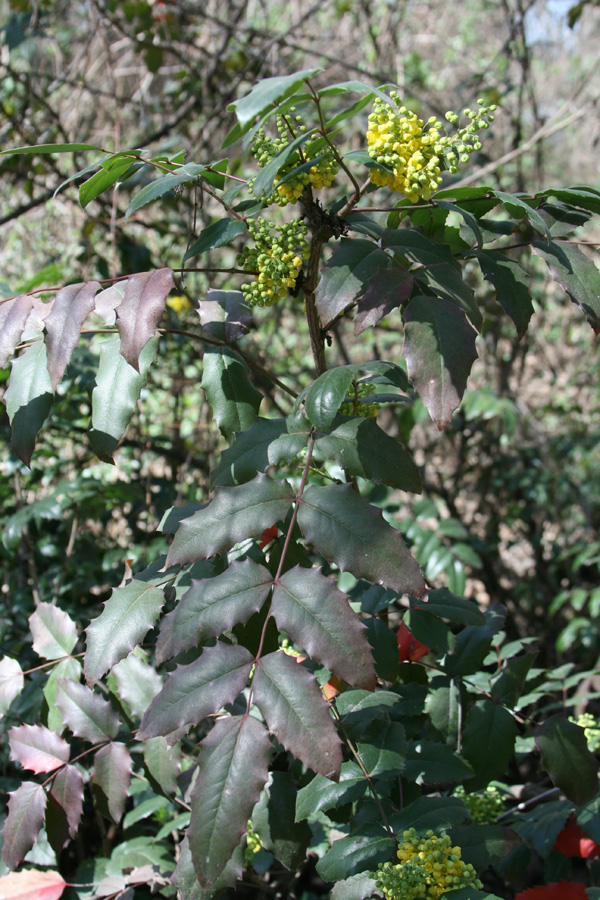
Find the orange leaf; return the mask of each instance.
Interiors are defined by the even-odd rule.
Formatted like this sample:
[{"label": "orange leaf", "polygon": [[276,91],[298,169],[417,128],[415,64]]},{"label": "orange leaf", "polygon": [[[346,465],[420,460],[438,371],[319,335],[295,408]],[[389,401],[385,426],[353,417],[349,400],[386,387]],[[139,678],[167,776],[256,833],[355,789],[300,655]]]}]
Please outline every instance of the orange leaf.
[{"label": "orange leaf", "polygon": [[408,660],[413,661],[417,661],[429,652],[429,648],[413,636],[403,621],[397,633],[397,639],[400,663]]},{"label": "orange leaf", "polygon": [[576,820],[575,816],[571,814],[562,830],[559,834],[554,845],[553,849],[568,857],[593,858],[600,854],[600,846],[583,832]]},{"label": "orange leaf", "polygon": [[33,869],[16,872],[0,877],[0,900],[59,900],[67,884],[58,872],[52,871],[42,871]]},{"label": "orange leaf", "polygon": [[587,894],[584,885],[577,882],[562,881],[542,886],[538,886],[522,891],[515,896],[515,900],[587,900]]}]

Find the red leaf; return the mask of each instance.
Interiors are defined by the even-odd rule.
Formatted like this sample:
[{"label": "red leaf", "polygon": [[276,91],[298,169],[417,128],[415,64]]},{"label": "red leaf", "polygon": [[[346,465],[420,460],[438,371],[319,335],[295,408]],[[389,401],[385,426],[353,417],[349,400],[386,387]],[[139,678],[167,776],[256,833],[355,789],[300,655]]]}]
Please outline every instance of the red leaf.
[{"label": "red leaf", "polygon": [[265,548],[271,541],[277,538],[278,534],[278,529],[276,525],[270,527],[265,529],[261,535],[259,541],[259,545],[261,550]]},{"label": "red leaf", "polygon": [[121,354],[132,367],[139,371],[139,356],[142,350],[155,333],[157,325],[165,310],[167,296],[173,285],[173,274],[171,269],[163,268],[150,273],[142,273],[131,276],[128,280],[124,298],[117,310],[117,324],[121,337]]},{"label": "red leaf", "polygon": [[23,782],[17,790],[9,794],[8,807],[9,812],[3,829],[4,843],[2,857],[7,866],[13,870],[24,858],[35,842],[43,824],[46,804],[46,795],[42,786],[32,782]]},{"label": "red leaf", "polygon": [[27,725],[10,728],[9,735],[9,745],[12,759],[19,762],[23,767],[36,773],[49,772],[53,771],[66,763],[69,758],[69,746],[66,741],[54,732],[43,726]]},{"label": "red leaf", "polygon": [[534,887],[521,892],[515,896],[515,900],[588,900],[584,884],[576,882],[562,881],[557,883],[552,883],[547,885]]},{"label": "red leaf", "polygon": [[408,660],[413,661],[417,661],[427,654],[430,648],[425,645],[414,637],[403,621],[397,633],[397,640],[400,663]]},{"label": "red leaf", "polygon": [[576,820],[574,814],[570,814],[564,827],[557,838],[553,849],[568,857],[593,858],[600,854],[600,846],[583,832]]},{"label": "red leaf", "polygon": [[4,900],[59,900],[67,884],[58,872],[50,871],[26,870],[20,872],[16,872],[0,877],[0,897]]}]

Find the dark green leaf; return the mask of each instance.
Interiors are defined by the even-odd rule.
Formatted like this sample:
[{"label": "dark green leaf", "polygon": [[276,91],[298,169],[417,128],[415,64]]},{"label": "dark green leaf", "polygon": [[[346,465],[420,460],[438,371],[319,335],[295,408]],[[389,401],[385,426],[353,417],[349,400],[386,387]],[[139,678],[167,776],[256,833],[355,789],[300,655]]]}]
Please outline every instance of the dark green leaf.
[{"label": "dark green leaf", "polygon": [[387,623],[376,617],[366,619],[369,641],[371,645],[374,659],[377,676],[384,681],[388,681],[393,683],[397,680],[399,669],[399,660],[397,638],[393,631],[389,627]]},{"label": "dark green leaf", "polygon": [[277,76],[264,79],[258,82],[246,96],[229,105],[228,109],[234,111],[242,128],[239,136],[241,136],[254,119],[281,101],[294,94],[303,83],[321,72],[321,68],[315,67],[285,76]]},{"label": "dark green leaf", "polygon": [[367,290],[358,301],[357,310],[354,320],[354,334],[357,336],[363,333],[367,328],[375,326],[381,319],[399,307],[408,300],[414,287],[415,279],[414,274],[403,267],[396,266],[388,269],[379,269],[371,279]]},{"label": "dark green leaf", "polygon": [[515,218],[519,220],[526,216],[530,221],[535,229],[549,238],[547,226],[544,220],[536,210],[526,202],[526,199],[520,199],[526,195],[509,194],[498,190],[492,189],[493,194],[500,200],[508,213]]},{"label": "dark green leaf", "polygon": [[161,176],[145,186],[139,191],[136,194],[130,203],[125,214],[125,221],[127,221],[132,214],[145,205],[161,197],[179,185],[195,181],[198,175],[206,169],[202,166],[196,166],[197,171],[181,171]]},{"label": "dark green leaf", "polygon": [[53,402],[52,388],[47,367],[47,351],[43,339],[37,339],[12,362],[10,385],[3,396],[11,426],[11,449],[28,467],[34,450],[37,435],[49,413]]},{"label": "dark green leaf", "polygon": [[22,154],[41,154],[71,152],[75,152],[87,150],[92,150],[104,152],[99,146],[83,143],[52,143],[50,144],[45,144],[26,146],[0,151],[0,155],[5,154],[13,155]]},{"label": "dark green leaf", "polygon": [[373,242],[359,239],[341,238],[339,243],[327,265],[323,268],[321,277],[315,294],[317,309],[325,328],[334,319],[363,294],[367,289],[369,281],[379,270],[388,268],[390,264],[390,257]]},{"label": "dark green leaf", "polygon": [[181,750],[179,744],[171,747],[164,736],[157,736],[144,743],[143,752],[144,766],[147,774],[151,780],[165,796],[173,797],[177,790],[177,779],[181,766]]},{"label": "dark green leaf", "polygon": [[308,767],[325,776],[338,778],[342,761],[341,744],[327,705],[321,694],[315,678],[292,658],[279,651],[269,654],[257,661],[253,684],[253,699],[264,717],[271,733],[275,735],[281,744]]},{"label": "dark green leaf", "polygon": [[298,793],[291,776],[288,772],[272,771],[258,803],[252,813],[252,826],[261,838],[264,849],[273,853],[277,860],[293,872],[304,861],[307,848],[311,840],[312,834],[309,824],[295,821],[296,800]]},{"label": "dark green leaf", "polygon": [[83,738],[91,743],[99,743],[115,737],[119,729],[119,718],[112,708],[110,703],[84,685],[64,677],[57,680],[56,704],[60,711],[65,725],[70,729],[75,736]]},{"label": "dark green leaf", "polygon": [[118,824],[122,818],[130,785],[132,764],[130,754],[124,743],[111,742],[96,752],[94,759],[94,769],[92,781],[96,796],[99,800],[103,812],[107,813],[114,823]]},{"label": "dark green leaf", "polygon": [[334,562],[343,571],[349,571],[358,578],[362,577],[402,593],[420,596],[426,588],[419,566],[410,553],[400,534],[385,521],[380,510],[372,506],[355,492],[350,484],[321,486],[311,485],[302,496],[298,516],[298,523],[306,539],[327,559]]},{"label": "dark green leaf", "polygon": [[174,284],[172,269],[162,268],[152,272],[136,274],[130,277],[127,281],[124,298],[117,308],[117,324],[121,337],[120,352],[128,363],[137,371],[141,371],[139,360],[141,353],[151,339],[155,336],[157,325],[165,310],[167,297]]},{"label": "dark green leaf", "polygon": [[431,829],[437,831],[444,830],[464,822],[470,818],[468,811],[461,801],[452,797],[433,797],[423,796],[404,807],[402,811],[394,815],[389,822],[396,835],[413,826],[416,831],[422,834]]},{"label": "dark green leaf", "polygon": [[457,596],[446,588],[442,588],[428,591],[427,603],[419,602],[421,607],[438,616],[445,618],[452,622],[467,625],[481,625],[485,624],[485,618],[474,601]]},{"label": "dark green leaf", "polygon": [[426,700],[426,709],[432,724],[446,744],[452,748],[456,749],[460,729],[462,721],[462,701],[460,684],[455,680],[451,680],[444,676],[436,676],[432,678]]},{"label": "dark green leaf", "polygon": [[308,389],[304,395],[304,406],[306,414],[310,422],[320,429],[326,429],[330,426],[338,411],[339,407],[344,400],[352,382],[356,376],[357,366],[341,366],[329,370],[318,377]]},{"label": "dark green leaf", "polygon": [[586,835],[593,839],[596,843],[600,843],[600,797],[596,797],[579,809],[576,815],[578,823]]},{"label": "dark green leaf", "polygon": [[558,243],[533,241],[532,250],[546,262],[554,279],[565,291],[573,302],[579,306],[596,334],[600,333],[600,272],[595,264],[578,247],[565,242]]},{"label": "dark green leaf", "polygon": [[230,243],[238,236],[246,231],[247,227],[245,223],[237,219],[225,218],[212,223],[204,229],[185,253],[183,259],[183,264],[189,259],[197,256],[211,249],[215,249]]},{"label": "dark green leaf", "polygon": [[[460,206],[446,200],[441,199],[436,194],[435,199],[436,204],[443,209],[454,212],[461,216],[464,222],[463,230],[468,233],[464,235],[465,239],[469,236],[469,243],[476,243],[480,250],[483,244],[483,236],[476,217],[471,213]],[[460,235],[463,236],[463,231]]]},{"label": "dark green leaf", "polygon": [[150,340],[139,356],[139,372],[126,362],[121,352],[121,342],[119,336],[104,340],[100,346],[100,360],[94,389],[92,393],[92,413],[89,437],[92,448],[98,457],[106,462],[114,463],[113,454],[124,435],[137,405],[142,388],[146,381],[146,374],[156,355],[158,340]]},{"label": "dark green leaf", "polygon": [[542,803],[530,811],[521,811],[516,815],[511,816],[511,827],[520,835],[522,839],[530,843],[539,854],[544,858],[549,855],[572,809],[572,804],[565,800]]},{"label": "dark green leaf", "polygon": [[154,564],[123,586],[114,589],[101,614],[93,620],[86,630],[86,652],[84,662],[84,671],[88,684],[93,685],[117,663],[129,654],[131,650],[141,642],[157,620],[165,601],[164,591],[159,585],[165,581],[165,574],[160,572],[164,559]]},{"label": "dark green leaf", "polygon": [[505,775],[514,752],[515,739],[518,733],[518,728],[514,718],[504,707],[486,698],[482,698],[474,703],[468,714],[463,732],[462,753],[471,764],[475,774],[466,784],[469,790],[478,790],[486,787],[491,780],[500,778]]},{"label": "dark green leaf", "polygon": [[80,203],[83,208],[90,202],[106,190],[122,179],[122,177],[132,165],[133,159],[131,155],[125,156],[118,154],[103,162],[100,169],[79,187],[79,197]]},{"label": "dark green leaf", "polygon": [[11,869],[16,868],[34,844],[43,825],[46,805],[46,794],[42,786],[35,783],[26,781],[21,784],[14,792],[9,793],[8,806],[8,815],[3,827],[3,839],[2,858],[5,864]]},{"label": "dark green leaf", "polygon": [[209,505],[181,523],[176,533],[167,558],[167,565],[186,563],[209,557],[222,550],[226,550],[241,540],[261,535],[264,530],[285,517],[295,496],[293,490],[286,481],[278,481],[260,473],[251,482],[235,487],[217,487],[215,497]]},{"label": "dark green leaf", "polygon": [[582,187],[573,187],[561,189],[552,188],[543,192],[536,194],[536,198],[541,197],[553,197],[566,204],[582,208],[596,214],[600,214],[600,194],[592,188],[584,186]]},{"label": "dark green leaf", "polygon": [[[511,829],[495,824],[474,824],[454,827],[450,832],[452,844],[460,846],[462,859],[474,866],[477,871],[482,872],[490,865],[494,865],[514,850],[520,842],[518,835]],[[487,894],[481,896],[488,898]]]},{"label": "dark green leaf", "polygon": [[204,649],[200,657],[189,665],[178,666],[168,677],[163,689],[153,700],[143,717],[140,730],[140,740],[161,735],[167,735],[200,722],[206,716],[217,713],[223,706],[233,702],[246,685],[252,665],[252,655],[243,647],[218,642],[214,647]]},{"label": "dark green leaf", "polygon": [[247,482],[259,472],[265,472],[269,467],[293,460],[307,444],[311,425],[304,419],[291,416],[285,419],[266,419],[258,417],[252,426],[236,436],[231,446],[223,451],[220,461],[212,473],[212,482],[216,485],[233,485]]},{"label": "dark green leaf", "polygon": [[163,620],[156,648],[156,659],[160,662],[188,649],[205,643],[208,638],[219,635],[239,623],[245,624],[251,614],[260,611],[271,589],[273,578],[270,572],[250,559],[232,562],[228,569],[213,578],[193,579],[191,585],[177,605]]},{"label": "dark green leaf", "polygon": [[495,606],[485,612],[485,625],[468,626],[456,636],[456,650],[446,658],[444,667],[450,674],[459,675],[467,675],[477,672],[482,665],[483,661],[489,650],[493,637],[503,626],[506,613],[503,607]]},{"label": "dark green leaf", "polygon": [[442,895],[447,900],[502,900],[502,898],[488,892],[475,889],[470,887],[460,888],[455,890],[449,891]]},{"label": "dark green leaf", "polygon": [[578,806],[590,801],[596,795],[598,788],[598,762],[589,750],[583,729],[558,714],[549,718],[536,730],[535,743],[540,753],[543,767],[548,773],[553,783],[571,800]]},{"label": "dark green leaf", "polygon": [[265,727],[254,717],[246,715],[220,719],[206,738],[202,741],[198,758],[199,772],[191,798],[192,815],[188,836],[195,870],[202,886],[211,886],[222,873],[247,827],[247,822],[267,779],[270,750],[270,741]]},{"label": "dark green leaf", "polygon": [[455,643],[454,637],[448,626],[435,615],[424,609],[413,608],[406,613],[404,618],[407,626],[415,638],[439,654],[450,652],[454,649]]},{"label": "dark green leaf", "polygon": [[472,365],[477,358],[475,346],[476,333],[467,320],[463,311],[447,300],[429,296],[417,296],[410,301],[404,313],[405,325],[405,340],[403,353],[408,365],[408,372],[428,411],[441,431],[451,418],[452,413],[460,404]]},{"label": "dark green leaf", "polygon": [[357,748],[362,762],[371,777],[387,777],[400,775],[403,770],[406,756],[406,742],[404,726],[397,722],[374,721],[365,729],[357,740]]},{"label": "dark green leaf", "polygon": [[421,268],[416,268],[413,273],[416,280],[426,286],[428,293],[432,292],[438,298],[447,300],[462,309],[476,329],[480,330],[482,322],[482,315],[472,290],[464,281],[461,268],[450,248],[431,239],[414,229],[403,229],[397,230],[385,230],[381,242],[383,247],[392,249],[403,257],[420,264]]},{"label": "dark green leaf", "polygon": [[185,836],[179,846],[180,853],[177,865],[171,877],[172,884],[177,887],[178,895],[183,900],[216,900],[225,888],[233,886],[242,876],[244,865],[244,851],[241,843],[237,845],[232,856],[223,869],[220,875],[211,888],[204,889],[199,883],[193,864],[187,836]]},{"label": "dark green leaf", "polygon": [[395,847],[395,843],[382,826],[368,825],[347,837],[336,840],[333,845],[317,863],[317,870],[323,879],[327,881],[336,881],[358,873],[376,869],[378,864],[391,858]]},{"label": "dark green leaf", "polygon": [[446,782],[463,782],[473,774],[473,770],[470,764],[455,753],[446,745],[430,741],[411,741],[408,746],[403,774],[406,779],[421,784],[440,784]]},{"label": "dark green leaf", "polygon": [[524,271],[517,262],[494,250],[478,251],[477,256],[484,278],[493,284],[496,290],[496,299],[515,324],[519,338],[525,334],[530,319],[534,312],[528,275]]},{"label": "dark green leaf", "polygon": [[363,773],[358,765],[352,761],[342,763],[339,780],[335,782],[322,775],[317,775],[304,787],[298,790],[295,816],[297,821],[313,817],[320,811],[324,812],[328,810],[356,800],[363,796],[367,789],[368,785]]},{"label": "dark green leaf", "polygon": [[338,590],[333,580],[324,576],[319,569],[307,569],[297,566],[281,576],[274,589],[271,609],[280,630],[288,634],[295,644],[353,686],[370,690],[375,689],[375,673],[371,651],[366,636],[366,629],[350,606],[349,597]]},{"label": "dark green leaf", "polygon": [[500,672],[492,681],[492,696],[510,708],[515,708],[521,694],[530,669],[536,657],[536,653],[527,653],[520,656],[516,656],[505,661]]},{"label": "dark green leaf", "polygon": [[243,432],[255,422],[263,395],[252,384],[249,378],[247,365],[236,352],[227,347],[206,347],[203,360],[203,372],[201,385],[211,406],[216,421],[225,438],[230,442],[235,432]]}]

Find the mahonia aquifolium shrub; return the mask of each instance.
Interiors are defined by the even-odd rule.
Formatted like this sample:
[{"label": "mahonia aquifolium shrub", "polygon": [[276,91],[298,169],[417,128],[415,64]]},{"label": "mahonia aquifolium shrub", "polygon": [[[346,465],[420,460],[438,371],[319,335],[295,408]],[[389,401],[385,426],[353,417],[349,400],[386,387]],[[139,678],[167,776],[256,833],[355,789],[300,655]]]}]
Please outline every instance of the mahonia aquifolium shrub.
[{"label": "mahonia aquifolium shrub", "polygon": [[[467,126],[459,127],[454,135],[450,136],[442,133],[443,123],[432,116],[426,122],[403,106],[397,92],[390,92],[395,108],[378,98],[374,102],[374,109],[369,118],[367,137],[369,155],[374,161],[389,168],[391,172],[375,169],[371,173],[371,182],[378,186],[386,186],[392,191],[404,193],[410,201],[415,203],[422,199],[427,201],[442,182],[441,171],[458,172],[459,162],[468,162],[470,153],[482,148],[476,132],[489,127],[496,106],[485,107],[482,100],[478,100],[479,109],[474,111],[467,108],[462,112],[470,121]],[[448,122],[455,125],[460,121],[458,115],[450,110],[445,116]]]},{"label": "mahonia aquifolium shrub", "polygon": [[303,262],[309,255],[309,246],[306,240],[307,228],[299,219],[278,226],[259,217],[248,221],[249,236],[254,240],[255,247],[245,246],[237,260],[244,271],[257,273],[257,280],[241,285],[245,299],[251,306],[269,306],[286,296],[289,289],[294,288]]},{"label": "mahonia aquifolium shrub", "polygon": [[597,720],[591,713],[582,713],[576,719],[571,716],[569,720],[584,729],[585,738],[586,738],[589,750],[594,753],[600,750],[600,728]]},{"label": "mahonia aquifolium shrub", "polygon": [[349,400],[343,403],[340,407],[339,412],[343,415],[352,416],[369,417],[376,416],[381,404],[370,402],[364,402],[366,398],[370,396],[375,392],[376,388],[374,384],[365,382],[360,384],[353,384],[349,392]]},{"label": "mahonia aquifolium shrub", "polygon": [[[266,200],[267,205],[275,204],[282,206],[298,201],[306,188],[311,186],[318,190],[332,184],[338,169],[338,165],[333,149],[325,143],[321,137],[314,140],[309,140],[290,157],[278,173],[275,189]],[[279,115],[276,120],[279,138],[268,137],[263,128],[258,131],[251,149],[258,165],[262,168],[287,147],[290,141],[306,130],[301,116],[292,116],[297,110],[293,106],[289,111],[290,115]],[[313,165],[286,178],[295,169],[312,160]],[[248,185],[252,188],[254,180],[251,180]]]},{"label": "mahonia aquifolium shrub", "polygon": [[482,792],[467,794],[462,786],[458,786],[454,792],[454,797],[461,800],[468,810],[473,821],[479,824],[489,824],[495,822],[498,817],[504,810],[504,802],[498,790],[494,786],[489,786]]},{"label": "mahonia aquifolium shrub", "polygon": [[403,841],[399,845],[397,853],[400,864],[388,862],[380,865],[375,876],[377,888],[387,900],[413,900],[413,898],[432,898],[436,900],[446,891],[469,887],[481,889],[482,885],[472,865],[461,860],[461,851],[458,846],[452,847],[450,838],[446,835],[439,836],[430,830],[421,838],[413,827],[403,832]]}]

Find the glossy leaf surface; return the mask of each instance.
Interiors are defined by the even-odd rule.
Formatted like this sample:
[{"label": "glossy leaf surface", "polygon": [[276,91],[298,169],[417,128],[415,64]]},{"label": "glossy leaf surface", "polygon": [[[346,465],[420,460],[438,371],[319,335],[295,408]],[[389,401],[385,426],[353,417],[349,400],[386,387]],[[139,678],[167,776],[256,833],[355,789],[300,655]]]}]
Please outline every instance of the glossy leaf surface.
[{"label": "glossy leaf surface", "polygon": [[98,743],[106,740],[115,737],[119,729],[119,718],[112,708],[110,703],[84,685],[66,678],[58,678],[57,685],[56,704],[60,710],[64,723],[77,737],[81,737],[93,743]]},{"label": "glossy leaf surface", "polygon": [[239,355],[227,347],[206,347],[204,355],[201,385],[211,406],[216,421],[222,433],[227,440],[231,440],[235,432],[242,432],[251,426],[256,419],[263,395],[252,385],[248,373],[248,368]]},{"label": "glossy leaf surface", "polygon": [[77,631],[75,623],[66,612],[53,604],[41,602],[29,618],[29,624],[33,639],[33,648],[38,655],[44,659],[54,660],[69,656],[77,642]]},{"label": "glossy leaf surface", "polygon": [[129,365],[137,371],[141,371],[139,362],[140,354],[149,341],[155,334],[158,323],[164,312],[167,297],[174,284],[172,269],[164,268],[153,272],[136,274],[128,279],[124,297],[117,309],[117,324],[121,337],[120,352]]},{"label": "glossy leaf surface", "polygon": [[43,824],[46,805],[46,795],[42,786],[33,782],[25,781],[13,792],[9,793],[8,806],[8,814],[3,829],[3,840],[2,859],[10,869],[14,869],[24,858],[35,842]]},{"label": "glossy leaf surface", "polygon": [[598,786],[598,762],[589,750],[583,729],[569,721],[561,715],[555,715],[546,720],[538,729],[535,736],[535,741],[542,758],[542,764],[554,784],[562,790],[568,798],[578,805],[588,802],[595,796]]},{"label": "glossy leaf surface", "polygon": [[92,781],[96,792],[100,791],[106,804],[106,810],[111,818],[117,825],[122,818],[130,785],[132,764],[130,754],[124,743],[111,742],[97,751],[94,758],[94,768]]},{"label": "glossy leaf surface", "polygon": [[69,746],[66,741],[54,732],[43,726],[25,724],[11,729],[8,734],[11,757],[25,768],[37,774],[54,771],[69,760]]}]

